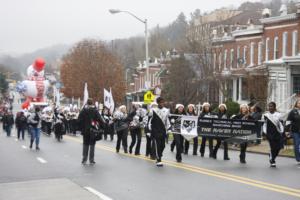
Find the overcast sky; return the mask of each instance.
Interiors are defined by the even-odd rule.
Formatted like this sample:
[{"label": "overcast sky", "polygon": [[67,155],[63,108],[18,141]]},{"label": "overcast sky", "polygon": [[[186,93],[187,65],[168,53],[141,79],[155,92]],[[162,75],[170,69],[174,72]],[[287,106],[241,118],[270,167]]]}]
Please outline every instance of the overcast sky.
[{"label": "overcast sky", "polygon": [[177,17],[180,12],[184,12],[187,16],[198,7],[202,11],[210,11],[225,6],[236,6],[246,0],[147,0],[149,1],[141,0],[0,0],[0,54],[5,53],[22,53],[34,51],[34,50],[61,43],[66,44],[71,44],[84,38],[91,37],[106,40],[112,40],[118,38],[123,38],[143,34],[144,25],[130,16],[123,13],[113,15],[108,12],[108,9],[113,8],[130,11],[140,17],[148,19],[150,28],[158,25],[163,26],[169,24]]}]

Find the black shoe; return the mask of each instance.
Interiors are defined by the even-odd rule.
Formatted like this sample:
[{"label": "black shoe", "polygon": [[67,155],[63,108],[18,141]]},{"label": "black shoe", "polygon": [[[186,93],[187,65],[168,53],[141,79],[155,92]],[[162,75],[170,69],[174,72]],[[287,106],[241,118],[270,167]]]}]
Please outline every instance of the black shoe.
[{"label": "black shoe", "polygon": [[196,156],[197,156],[197,152],[194,152],[193,155]]},{"label": "black shoe", "polygon": [[224,157],[224,160],[230,160],[230,158],[228,157]]},{"label": "black shoe", "polygon": [[138,153],[135,153],[136,156],[140,156],[142,154]]},{"label": "black shoe", "polygon": [[217,155],[216,154],[212,154],[212,158],[215,159],[217,159]]},{"label": "black shoe", "polygon": [[36,150],[40,150],[40,149],[37,145]]},{"label": "black shoe", "polygon": [[184,155],[188,155],[188,152],[184,152]]},{"label": "black shoe", "polygon": [[119,149],[116,149],[116,153],[119,153]]},{"label": "black shoe", "polygon": [[244,159],[240,159],[240,163],[242,164],[246,164],[246,160]]},{"label": "black shoe", "polygon": [[86,165],[86,161],[82,161],[81,163],[82,165]]},{"label": "black shoe", "polygon": [[29,148],[32,149],[32,145],[30,145]]},{"label": "black shoe", "polygon": [[126,150],[124,150],[124,153],[127,154],[129,152]]},{"label": "black shoe", "polygon": [[204,153],[201,153],[201,157],[204,157]]},{"label": "black shoe", "polygon": [[[132,149],[129,149],[129,153],[132,154]],[[125,151],[124,150],[124,152],[125,152]]]},{"label": "black shoe", "polygon": [[90,165],[93,165],[97,163],[94,161],[90,161]]},{"label": "black shoe", "polygon": [[179,163],[183,162],[182,161],[182,159],[177,159],[176,161]]},{"label": "black shoe", "polygon": [[155,156],[151,156],[150,159],[152,160],[156,160],[156,157]]}]

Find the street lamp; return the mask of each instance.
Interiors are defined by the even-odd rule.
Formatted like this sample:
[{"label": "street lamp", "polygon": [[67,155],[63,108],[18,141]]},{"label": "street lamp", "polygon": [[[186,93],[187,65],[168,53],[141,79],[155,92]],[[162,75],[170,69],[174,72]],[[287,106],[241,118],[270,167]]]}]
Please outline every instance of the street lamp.
[{"label": "street lamp", "polygon": [[138,20],[139,21],[145,24],[145,41],[146,63],[146,77],[145,86],[147,89],[150,88],[149,70],[149,63],[148,46],[148,30],[147,19],[143,20],[132,13],[128,11],[121,10],[115,9],[109,9],[109,11],[111,14],[115,14],[123,12],[124,13],[126,13],[132,16]]}]

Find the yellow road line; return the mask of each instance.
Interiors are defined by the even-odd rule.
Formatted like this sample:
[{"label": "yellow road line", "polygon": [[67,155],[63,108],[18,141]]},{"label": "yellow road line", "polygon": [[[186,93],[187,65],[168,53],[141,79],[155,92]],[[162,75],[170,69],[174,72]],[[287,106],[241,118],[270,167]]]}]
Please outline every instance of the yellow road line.
[{"label": "yellow road line", "polygon": [[[235,175],[229,174],[222,172],[217,171],[199,167],[187,164],[182,163],[178,163],[173,161],[164,160],[163,163],[167,164],[166,165],[181,169],[182,169],[200,174],[202,174],[219,178],[245,184],[264,189],[292,196],[299,197],[300,197],[300,190],[284,186],[269,183],[252,179]],[[154,162],[154,161],[144,156],[138,156],[130,154],[126,154],[121,152],[118,154],[124,155],[128,157],[136,158],[148,161]],[[104,145],[97,144],[95,148],[101,149],[106,151],[115,152],[115,149],[111,147]],[[68,139],[73,141],[82,143],[81,139],[71,137],[66,135],[67,139]]]}]

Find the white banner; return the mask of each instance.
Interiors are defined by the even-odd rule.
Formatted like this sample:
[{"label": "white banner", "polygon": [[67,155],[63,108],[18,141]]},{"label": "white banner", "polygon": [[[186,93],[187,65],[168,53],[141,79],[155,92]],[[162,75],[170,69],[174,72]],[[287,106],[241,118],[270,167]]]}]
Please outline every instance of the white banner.
[{"label": "white banner", "polygon": [[181,134],[185,139],[189,140],[193,138],[198,136],[197,128],[198,126],[198,117],[192,116],[187,116],[183,115],[181,119]]}]

